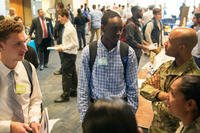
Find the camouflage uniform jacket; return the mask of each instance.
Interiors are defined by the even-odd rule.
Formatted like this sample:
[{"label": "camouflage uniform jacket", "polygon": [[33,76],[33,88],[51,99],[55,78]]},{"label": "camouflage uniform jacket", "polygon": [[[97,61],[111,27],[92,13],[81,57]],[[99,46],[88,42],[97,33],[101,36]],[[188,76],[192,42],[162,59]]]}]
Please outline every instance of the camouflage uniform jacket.
[{"label": "camouflage uniform jacket", "polygon": [[[150,132],[155,133],[171,133],[175,132],[179,125],[179,121],[174,117],[167,112],[167,109],[163,101],[160,101],[160,100],[156,98],[157,94],[161,91],[168,92],[171,84],[174,80],[183,75],[189,74],[192,75],[200,75],[200,71],[194,61],[192,57],[191,59],[186,62],[182,65],[178,67],[175,66],[175,62],[171,61],[162,64],[155,72],[152,76],[145,81],[142,85],[140,94],[145,98],[151,101],[152,101],[153,108],[154,114],[154,118],[150,128]],[[153,84],[152,80],[154,79],[158,79],[156,81],[157,85]]]},{"label": "camouflage uniform jacket", "polygon": [[182,123],[181,124],[179,128],[177,129],[176,133],[199,133],[200,131],[200,115],[198,118],[189,125],[185,127],[184,127]]}]

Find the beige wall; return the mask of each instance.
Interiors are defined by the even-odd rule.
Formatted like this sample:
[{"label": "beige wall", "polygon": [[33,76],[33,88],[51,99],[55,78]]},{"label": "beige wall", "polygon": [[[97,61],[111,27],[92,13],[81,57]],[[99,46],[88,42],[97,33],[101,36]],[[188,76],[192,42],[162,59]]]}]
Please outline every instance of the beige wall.
[{"label": "beige wall", "polygon": [[[51,8],[55,8],[55,6],[57,2],[61,2],[62,1],[64,4],[66,8],[66,5],[70,4],[71,5],[75,15],[78,8],[80,8],[80,5],[86,3],[88,0],[42,0],[42,8],[46,13],[48,9]],[[49,17],[49,15],[47,12],[46,15],[47,16]]]},{"label": "beige wall", "polygon": [[79,7],[85,3],[87,3],[87,0],[62,0],[62,1],[66,7],[67,4],[71,4],[72,7],[75,15],[76,15],[76,12],[78,8],[81,8]]},{"label": "beige wall", "polygon": [[10,0],[10,7],[17,9],[16,10],[16,11],[17,16],[21,16],[24,20],[24,14],[23,5],[23,1],[21,0]]},{"label": "beige wall", "polygon": [[56,0],[42,0],[42,8],[45,12],[47,17],[50,17],[50,13],[49,15],[48,10],[50,8],[52,8],[50,9],[55,8]]},{"label": "beige wall", "polygon": [[31,4],[31,0],[23,0],[24,10],[24,21],[26,26],[30,26],[32,21],[32,15]]},{"label": "beige wall", "polygon": [[42,9],[45,11],[49,9],[50,8],[55,8],[55,6],[56,0],[42,0]]}]

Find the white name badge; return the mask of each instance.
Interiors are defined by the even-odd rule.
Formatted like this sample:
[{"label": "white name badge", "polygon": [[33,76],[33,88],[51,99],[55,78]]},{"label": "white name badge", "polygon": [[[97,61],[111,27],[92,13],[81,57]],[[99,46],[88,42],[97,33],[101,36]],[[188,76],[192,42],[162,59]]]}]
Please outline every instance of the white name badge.
[{"label": "white name badge", "polygon": [[98,58],[97,64],[100,65],[105,65],[103,66],[108,65],[108,62],[107,57],[103,57],[99,59]]}]

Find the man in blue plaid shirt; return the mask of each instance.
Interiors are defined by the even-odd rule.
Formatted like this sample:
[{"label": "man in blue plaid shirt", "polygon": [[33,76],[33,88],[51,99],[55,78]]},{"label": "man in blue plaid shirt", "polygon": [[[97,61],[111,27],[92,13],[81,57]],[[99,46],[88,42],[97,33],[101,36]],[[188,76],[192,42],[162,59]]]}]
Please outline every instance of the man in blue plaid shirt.
[{"label": "man in blue plaid shirt", "polygon": [[123,99],[128,102],[136,113],[138,105],[138,95],[137,88],[138,90],[137,81],[137,70],[138,66],[136,56],[134,50],[130,47],[128,47],[128,55],[125,69],[121,60],[120,51],[120,43],[119,39],[123,26],[121,18],[116,12],[112,11],[107,11],[103,16],[101,21],[103,34],[100,40],[97,41],[97,52],[96,56],[92,70],[90,70],[89,59],[90,61],[89,47],[88,45],[83,49],[82,54],[80,66],[79,80],[78,85],[78,104],[80,115],[81,122],[82,121],[90,103],[102,98],[105,99],[111,97],[119,97]]}]

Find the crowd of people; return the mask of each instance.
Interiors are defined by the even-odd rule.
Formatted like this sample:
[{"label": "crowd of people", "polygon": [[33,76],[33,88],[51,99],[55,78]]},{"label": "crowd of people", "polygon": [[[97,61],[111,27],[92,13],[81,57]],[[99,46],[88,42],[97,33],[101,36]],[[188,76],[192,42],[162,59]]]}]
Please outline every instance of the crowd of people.
[{"label": "crowd of people", "polygon": [[[77,16],[74,15],[70,5],[65,10],[63,2],[59,2],[56,7],[56,17],[55,26],[53,26],[53,20],[45,16],[43,9],[38,9],[38,17],[33,19],[29,31],[27,31],[20,16],[17,16],[14,8],[10,8],[9,15],[5,17],[0,15],[0,133],[15,133],[28,132],[39,133],[40,129],[40,122],[42,106],[42,96],[36,72],[37,68],[41,71],[48,69],[49,53],[48,47],[53,46],[59,54],[61,65],[59,70],[54,72],[55,75],[62,74],[62,84],[63,92],[54,102],[56,103],[69,102],[71,97],[77,97],[78,108],[82,125],[83,133],[140,133],[144,132],[157,133],[195,133],[200,132],[200,62],[200,40],[200,12],[194,12],[194,24],[192,28],[180,27],[173,29],[170,33],[166,42],[163,41],[162,9],[152,6],[144,13],[143,9],[139,6],[123,6],[114,4],[113,8],[109,8],[93,5],[91,11],[86,3],[77,10]],[[164,47],[166,56],[174,57],[174,60],[163,63],[150,77],[146,79],[140,88],[138,88],[138,66],[143,52],[156,54]],[[150,128],[146,129],[142,127],[138,128],[137,122],[135,117],[139,104],[138,97],[140,95],[152,102],[154,117]],[[76,72],[76,61],[78,50],[81,50],[81,55],[79,73]],[[27,45],[30,39],[33,39],[37,50]],[[87,46],[86,35],[90,30],[91,37]],[[157,48],[152,50],[148,46],[156,42]]]}]

